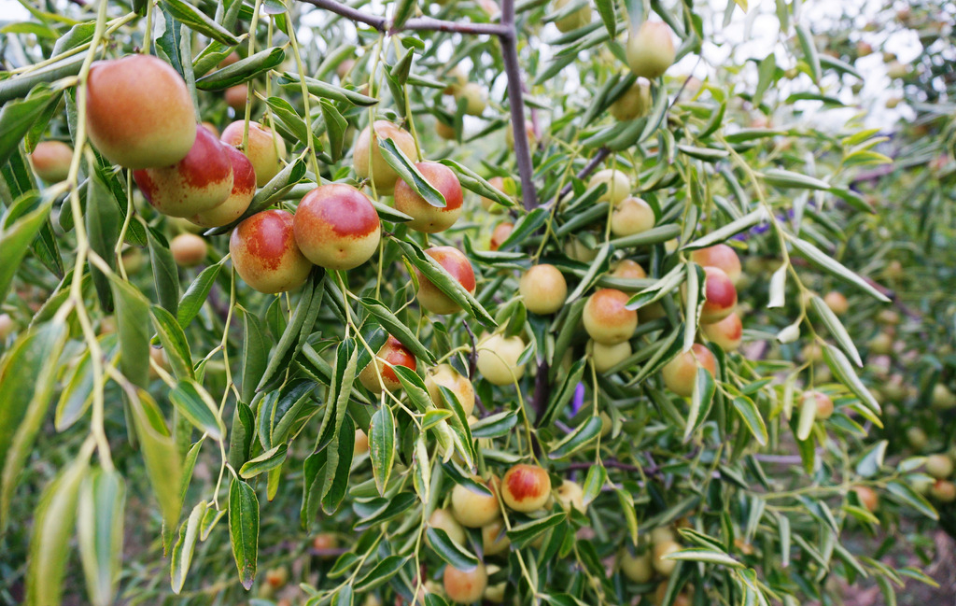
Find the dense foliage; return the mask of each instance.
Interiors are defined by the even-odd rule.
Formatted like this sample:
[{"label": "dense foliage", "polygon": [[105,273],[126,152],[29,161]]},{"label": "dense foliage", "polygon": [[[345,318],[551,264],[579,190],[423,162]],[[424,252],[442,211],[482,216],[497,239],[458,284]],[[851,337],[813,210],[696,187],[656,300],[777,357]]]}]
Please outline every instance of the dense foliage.
[{"label": "dense foliage", "polygon": [[[906,520],[956,533],[952,452],[956,381],[954,146],[951,6],[933,2],[881,11],[862,28],[854,11],[816,24],[802,2],[733,3],[715,14],[708,3],[599,0],[351,3],[267,0],[91,2],[28,3],[29,18],[3,25],[0,89],[0,603],[374,604],[776,604],[831,603],[841,584],[875,580],[889,600],[905,578],[934,583],[916,568],[893,568],[880,559]],[[885,71],[914,120],[901,128],[873,128],[862,106],[863,61],[900,33],[917,35],[921,54],[907,65],[885,51]],[[755,24],[770,20],[780,33],[759,58],[741,56]],[[846,536],[877,534],[890,534],[876,553],[851,548]]]}]

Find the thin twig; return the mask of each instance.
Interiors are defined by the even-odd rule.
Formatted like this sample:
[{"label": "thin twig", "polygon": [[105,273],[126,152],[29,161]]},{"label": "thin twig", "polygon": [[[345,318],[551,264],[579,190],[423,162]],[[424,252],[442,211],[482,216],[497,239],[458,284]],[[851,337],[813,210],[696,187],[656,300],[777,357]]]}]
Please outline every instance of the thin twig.
[{"label": "thin twig", "polygon": [[407,30],[453,32],[466,34],[503,36],[509,32],[508,28],[499,24],[494,24],[463,22],[462,23],[436,19],[429,17],[422,17],[409,19],[400,27],[391,27],[386,18],[372,15],[333,0],[300,0],[307,3],[334,13],[351,20],[366,24],[381,32],[395,33]]},{"label": "thin twig", "polygon": [[[607,147],[601,147],[598,151],[577,175],[577,179],[584,179],[594,171],[611,153]],[[568,183],[561,191],[558,199],[561,199],[569,193],[573,187],[573,183]]]}]

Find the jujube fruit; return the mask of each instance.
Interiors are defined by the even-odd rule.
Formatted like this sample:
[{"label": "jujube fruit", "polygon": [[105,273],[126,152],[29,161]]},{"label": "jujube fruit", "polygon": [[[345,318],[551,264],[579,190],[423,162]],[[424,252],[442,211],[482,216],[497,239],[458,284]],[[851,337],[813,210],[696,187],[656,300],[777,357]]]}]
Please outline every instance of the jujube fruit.
[{"label": "jujube fruit", "polygon": [[455,95],[457,100],[464,99],[466,103],[465,113],[472,116],[480,116],[484,111],[487,105],[487,91],[478,83],[469,82],[460,88]]},{"label": "jujube fruit", "polygon": [[851,489],[856,495],[860,502],[866,509],[872,513],[878,509],[879,502],[879,498],[876,492],[871,488],[864,486],[854,486]]},{"label": "jujube fruit", "polygon": [[440,408],[446,408],[440,387],[445,387],[455,394],[466,416],[471,414],[475,405],[475,394],[473,386],[470,380],[462,375],[449,364],[442,364],[428,370],[424,380],[425,386],[434,404]]},{"label": "jujube fruit", "polygon": [[620,559],[620,565],[622,573],[630,580],[634,582],[643,584],[648,582],[654,577],[654,569],[652,565],[652,554],[650,548],[644,551],[636,554],[632,554],[626,549],[621,552]]},{"label": "jujube fruit", "polygon": [[735,284],[739,281],[742,271],[740,260],[735,250],[731,247],[725,244],[718,244],[713,246],[692,251],[690,256],[691,260],[704,267],[715,267],[721,269],[731,280]]},{"label": "jujube fruit", "polygon": [[190,152],[196,138],[197,120],[192,99],[185,82],[178,72],[162,60],[150,55],[136,54],[119,59],[94,63],[90,70],[87,85],[86,119],[89,138],[98,151],[111,162],[130,169],[139,169],[168,166],[178,163]]},{"label": "jujube fruit", "polygon": [[721,321],[732,313],[737,303],[737,292],[730,278],[721,269],[714,267],[705,267],[705,287],[706,299],[700,313],[700,324],[710,324]]},{"label": "jujube fruit", "polygon": [[452,512],[456,520],[465,527],[478,528],[486,525],[497,519],[501,515],[497,499],[494,495],[495,491],[494,482],[487,482],[477,479],[475,480],[492,490],[491,496],[479,494],[457,483],[453,489],[451,500]]},{"label": "jujube fruit", "polygon": [[224,99],[227,105],[234,111],[237,116],[243,113],[247,102],[249,99],[247,86],[243,84],[227,87],[224,93]]},{"label": "jujube fruit", "polygon": [[494,385],[511,385],[523,376],[525,369],[524,365],[519,365],[518,361],[525,348],[525,343],[519,336],[505,337],[499,333],[479,339],[477,346],[477,368],[484,378]]},{"label": "jujube fruit", "polygon": [[715,323],[706,324],[701,327],[704,334],[709,341],[715,343],[727,352],[736,351],[739,347],[742,340],[742,323],[739,317],[736,313],[732,313],[725,318]]},{"label": "jujube fruit", "polygon": [[666,541],[654,544],[653,551],[652,566],[661,576],[669,577],[677,565],[677,561],[674,560],[664,559],[668,556],[681,550],[681,546],[677,543],[673,541]]},{"label": "jujube fruit", "polygon": [[[248,142],[241,151],[248,157],[255,171],[257,187],[263,187],[281,171],[281,160],[285,157],[286,147],[284,139],[266,126],[254,121],[249,121]],[[236,148],[242,147],[243,138],[245,130],[245,122],[240,120],[232,123],[224,130],[221,136],[221,141]]]},{"label": "jujube fruit", "polygon": [[629,341],[624,341],[620,343],[608,345],[592,341],[589,344],[591,354],[591,358],[594,364],[595,369],[598,373],[602,373],[606,372],[628,358],[632,353],[632,348]]},{"label": "jujube fruit", "polygon": [[201,237],[197,235],[188,233],[184,233],[176,236],[170,243],[170,250],[174,260],[179,265],[183,267],[192,267],[199,264],[205,259],[208,248],[206,241]]},{"label": "jujube fruit", "polygon": [[293,215],[285,210],[268,210],[256,214],[242,221],[234,230],[230,239],[230,251],[234,267],[241,278],[254,289],[264,293],[274,294],[296,288],[305,282],[313,266],[299,249],[294,236]]},{"label": "jujube fruit", "polygon": [[[386,342],[377,353],[375,357],[359,374],[359,379],[362,385],[371,392],[377,394],[381,393],[383,382],[386,390],[393,391],[401,389],[401,383],[393,367],[398,366],[403,366],[413,371],[417,368],[417,363],[413,354],[397,339],[390,334]],[[380,372],[382,383],[378,381]]]},{"label": "jujube fruit", "polygon": [[317,187],[303,197],[296,211],[294,223],[295,238],[301,251],[312,263],[328,269],[341,270],[352,269],[368,261],[377,250],[381,235],[381,223],[377,212],[368,197],[358,189],[346,184],[332,183]]},{"label": "jujube fruit", "polygon": [[[476,282],[473,268],[466,256],[460,251],[452,247],[446,246],[428,248],[425,253],[437,262],[463,288],[470,293],[474,293],[476,289]],[[449,314],[458,312],[462,307],[420,272],[416,270],[419,286],[417,297],[420,305],[426,310],[436,314]]]},{"label": "jujube fruit", "polygon": [[673,359],[666,364],[662,370],[662,374],[665,385],[669,390],[682,397],[691,397],[696,380],[698,368],[703,367],[712,375],[716,377],[716,360],[710,350],[700,344],[694,344],[690,351],[678,353]]},{"label": "jujube fruit", "polygon": [[647,114],[651,106],[651,101],[650,88],[646,81],[638,81],[627,90],[611,104],[609,110],[613,117],[619,121],[627,121],[642,117]]},{"label": "jujube fruit", "polygon": [[162,214],[175,217],[189,217],[212,209],[221,204],[230,196],[233,186],[232,164],[223,145],[207,130],[201,128],[195,131],[195,142],[187,155],[178,162],[169,166],[142,169],[133,171],[133,177],[148,202]]},{"label": "jujube fruit", "polygon": [[403,180],[396,181],[394,192],[394,201],[396,209],[414,218],[406,224],[411,228],[424,233],[436,233],[448,230],[458,219],[462,213],[463,194],[459,179],[451,169],[444,165],[436,162],[418,162],[416,167],[430,184],[442,194],[447,205],[443,208],[434,206],[419,195]]},{"label": "jujube fruit", "polygon": [[563,275],[555,266],[548,264],[540,264],[532,267],[523,274],[519,282],[519,290],[526,308],[533,313],[541,315],[555,314],[563,306],[568,294],[567,282]]},{"label": "jujube fruit", "polygon": [[642,199],[634,197],[627,197],[616,205],[612,212],[611,219],[611,231],[615,236],[624,237],[639,234],[649,230],[655,226],[656,218],[653,209]]},{"label": "jujube fruit", "polygon": [[640,264],[635,261],[628,259],[622,259],[615,267],[610,275],[615,278],[632,279],[643,279],[647,277],[646,272]]},{"label": "jujube fruit", "polygon": [[516,511],[528,513],[537,510],[543,507],[549,499],[551,490],[551,482],[548,473],[542,468],[534,465],[522,464],[516,464],[507,471],[502,480],[501,494],[505,504]]},{"label": "jujube fruit", "polygon": [[29,157],[34,171],[39,178],[48,183],[56,183],[66,180],[68,176],[73,154],[72,146],[60,141],[43,141],[38,143]]},{"label": "jujube fruit", "polygon": [[[353,155],[353,169],[359,179],[371,178],[377,194],[391,195],[399,178],[398,174],[387,162],[384,157],[377,141],[373,141],[370,128],[366,127],[360,134],[355,144]],[[375,136],[380,140],[392,139],[398,148],[410,159],[414,161],[417,156],[417,152],[414,140],[409,133],[388,121],[378,120],[374,122]]]},{"label": "jujube fruit", "polygon": [[480,600],[487,586],[487,575],[484,565],[479,563],[475,569],[467,572],[459,570],[450,565],[446,565],[443,575],[443,586],[448,598],[457,603],[468,604]]},{"label": "jujube fruit", "polygon": [[845,296],[841,293],[835,291],[831,291],[826,294],[823,300],[833,313],[839,316],[845,314],[849,309],[849,304]]},{"label": "jujube fruit", "polygon": [[595,342],[607,345],[617,344],[630,339],[638,325],[638,315],[636,310],[630,310],[626,308],[629,297],[624,292],[614,289],[600,289],[590,296],[584,307],[582,316],[585,329],[590,336]]},{"label": "jujube fruit", "polygon": [[652,79],[662,76],[674,62],[676,55],[673,43],[672,32],[669,26],[662,22],[645,21],[636,31],[631,30],[626,43],[626,55],[629,67],[636,76]]},{"label": "jujube fruit", "polygon": [[256,176],[251,161],[243,154],[231,146],[223,146],[232,167],[233,177],[233,183],[231,192],[223,202],[209,210],[196,214],[189,218],[192,223],[205,227],[218,227],[227,225],[240,218],[250,205],[256,191]]},{"label": "jujube fruit", "polygon": [[495,227],[492,232],[489,242],[489,250],[494,251],[499,250],[500,246],[504,243],[514,230],[514,224],[510,222],[500,222]]},{"label": "jujube fruit", "polygon": [[[586,3],[584,6],[568,15],[554,21],[555,25],[560,32],[567,32],[575,30],[587,25],[591,22],[592,12],[590,4]],[[558,11],[574,0],[556,0],[554,4],[554,12]]]},{"label": "jujube fruit", "polygon": [[620,202],[630,195],[631,191],[631,182],[628,176],[621,171],[613,169],[604,169],[593,174],[588,183],[588,189],[592,188],[603,183],[607,183],[607,189],[597,201],[605,201],[615,205]]},{"label": "jujube fruit", "polygon": [[803,403],[810,399],[814,399],[816,404],[815,420],[825,420],[831,417],[834,411],[834,405],[832,399],[826,394],[816,391],[809,391],[802,396],[801,403]]},{"label": "jujube fruit", "polygon": [[938,480],[948,479],[953,473],[954,467],[952,459],[947,454],[934,454],[927,457],[925,463],[925,467],[928,474]]},{"label": "jujube fruit", "polygon": [[436,508],[428,518],[428,524],[430,527],[443,530],[452,540],[460,545],[465,546],[467,538],[465,531],[449,510],[441,508]]},{"label": "jujube fruit", "polygon": [[485,556],[494,556],[506,552],[510,546],[510,540],[504,530],[504,525],[500,518],[482,527],[481,531],[482,537],[482,549]]},{"label": "jujube fruit", "polygon": [[566,478],[556,490],[556,500],[566,509],[574,508],[583,514],[587,512],[587,507],[584,503],[584,494],[581,485]]}]

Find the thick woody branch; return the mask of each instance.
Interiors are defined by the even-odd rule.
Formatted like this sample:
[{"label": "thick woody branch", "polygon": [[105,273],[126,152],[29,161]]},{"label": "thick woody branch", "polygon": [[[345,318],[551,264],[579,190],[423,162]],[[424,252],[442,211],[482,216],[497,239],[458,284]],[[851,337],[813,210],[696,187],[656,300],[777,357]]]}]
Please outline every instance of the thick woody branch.
[{"label": "thick woody branch", "polygon": [[525,209],[530,210],[537,206],[536,192],[533,181],[533,167],[525,120],[522,84],[516,45],[517,43],[514,22],[515,15],[514,0],[504,0],[502,4],[501,23],[509,30],[506,34],[499,36],[508,84],[508,91],[515,152],[522,185],[522,198]]}]

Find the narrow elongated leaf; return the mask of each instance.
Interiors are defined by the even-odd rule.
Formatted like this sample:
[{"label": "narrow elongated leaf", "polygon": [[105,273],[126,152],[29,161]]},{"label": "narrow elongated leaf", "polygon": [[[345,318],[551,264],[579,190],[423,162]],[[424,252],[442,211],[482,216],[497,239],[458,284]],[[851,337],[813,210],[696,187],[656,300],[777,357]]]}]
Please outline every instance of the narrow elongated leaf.
[{"label": "narrow elongated leaf", "polygon": [[77,531],[79,547],[90,603],[96,606],[108,606],[114,603],[115,588],[120,576],[124,534],[125,483],[119,472],[95,471],[87,478],[81,489],[77,509]]},{"label": "narrow elongated leaf", "polygon": [[26,605],[31,606],[55,606],[61,604],[62,584],[67,562],[70,553],[69,541],[73,531],[80,488],[88,472],[88,451],[67,467],[45,488],[35,512],[26,579]]},{"label": "narrow elongated leaf", "polygon": [[210,91],[221,90],[249,81],[261,73],[269,70],[280,65],[285,60],[285,53],[282,48],[272,47],[258,52],[223,68],[207,74],[196,80],[196,87],[200,90]]},{"label": "narrow elongated leaf", "polygon": [[766,445],[768,438],[768,434],[766,426],[760,413],[753,401],[749,398],[741,396],[734,398],[733,404],[747,428],[761,446]]},{"label": "narrow elongated leaf", "polygon": [[[827,343],[823,350],[824,360],[836,378],[860,399],[860,401],[876,415],[881,415],[881,408],[879,404],[854,371],[849,361],[843,353],[831,345]],[[877,417],[875,421],[877,425],[883,426]]]},{"label": "narrow elongated leaf", "polygon": [[9,508],[17,481],[47,412],[55,385],[56,366],[68,336],[68,327],[63,321],[43,325],[20,336],[9,353],[0,360],[0,439],[0,529],[4,529],[8,521]]},{"label": "narrow elongated leaf", "polygon": [[246,483],[237,479],[233,479],[229,493],[228,516],[232,549],[242,585],[248,590],[254,584],[257,565],[259,526],[259,504],[255,491]]},{"label": "narrow elongated leaf", "polygon": [[716,382],[712,374],[706,369],[698,366],[694,387],[692,392],[690,409],[688,413],[687,424],[685,428],[684,441],[687,442],[706,420],[709,415],[716,389]]},{"label": "narrow elongated leaf", "polygon": [[164,308],[154,305],[150,309],[153,322],[174,376],[179,379],[190,379],[194,378],[191,355],[188,342],[182,328],[172,314]]},{"label": "narrow elongated leaf", "polygon": [[564,458],[583,448],[598,437],[601,430],[602,422],[600,416],[592,416],[584,423],[557,443],[552,449],[548,456],[555,460]]},{"label": "narrow elongated leaf", "polygon": [[16,272],[21,262],[35,237],[46,223],[54,201],[54,197],[46,197],[36,209],[29,213],[14,220],[10,219],[9,212],[0,223],[0,247],[3,251],[3,263],[0,263],[0,300],[5,299]]},{"label": "narrow elongated leaf", "polygon": [[714,550],[699,548],[688,548],[665,556],[662,559],[680,561],[694,561],[720,565],[735,568],[743,568],[746,566],[735,559],[728,554]]},{"label": "narrow elongated leaf", "polygon": [[358,592],[367,592],[385,583],[399,572],[408,559],[397,555],[389,555],[383,559],[371,570],[364,576],[355,582],[354,586],[354,590]]},{"label": "narrow elongated leaf", "polygon": [[858,367],[862,367],[862,361],[856,347],[847,331],[836,315],[824,302],[820,297],[813,295],[811,298],[811,304],[814,310],[826,326],[830,333],[847,355]]},{"label": "narrow elongated leaf", "polygon": [[255,394],[255,390],[268,364],[269,350],[271,345],[261,321],[254,315],[241,307],[243,316],[243,339],[241,363],[241,386],[240,393],[243,400],[247,402],[251,402]]},{"label": "narrow elongated leaf", "polygon": [[145,461],[147,474],[154,493],[158,499],[166,527],[174,529],[178,526],[178,520],[182,503],[181,490],[182,467],[178,450],[157,404],[147,392],[140,390],[126,392],[130,397],[130,409],[137,435]]},{"label": "narrow elongated leaf", "polygon": [[819,249],[803,240],[794,237],[791,241],[795,249],[815,265],[847,283],[855,286],[879,300],[885,302],[890,302],[889,298],[884,295],[862,278]]},{"label": "narrow elongated leaf", "polygon": [[147,229],[146,232],[148,240],[150,257],[154,283],[159,299],[160,305],[175,317],[178,311],[180,292],[178,269],[169,247],[160,242],[151,229]]},{"label": "narrow elongated leaf", "polygon": [[201,501],[193,509],[190,515],[180,528],[178,540],[172,551],[171,562],[171,586],[174,593],[179,594],[183,587],[188,573],[196,543],[199,537],[201,522],[208,508],[206,501]]},{"label": "narrow elongated leaf", "polygon": [[40,116],[46,111],[48,107],[60,98],[60,93],[45,85],[34,87],[25,99],[7,102],[7,98],[0,99],[2,106],[0,110],[0,165],[4,164],[17,149],[20,143]]},{"label": "narrow elongated leaf", "polygon": [[521,549],[543,533],[556,526],[568,518],[564,512],[558,512],[544,518],[535,520],[519,525],[513,526],[511,530],[507,531],[507,535],[513,545],[518,548]]},{"label": "narrow elongated leaf", "polygon": [[725,241],[741,232],[754,226],[766,220],[767,216],[766,211],[761,208],[716,230],[705,236],[698,238],[681,247],[686,250],[694,250],[711,246]]},{"label": "narrow elongated leaf", "polygon": [[191,29],[210,38],[228,46],[234,46],[239,43],[239,39],[226,29],[194,6],[182,0],[163,0],[164,8],[169,11],[171,15]]},{"label": "narrow elongated leaf", "polygon": [[217,277],[223,266],[221,262],[206,268],[193,280],[180,300],[177,312],[177,318],[181,326],[185,329],[193,320],[208,297]]},{"label": "narrow elongated leaf", "polygon": [[397,339],[417,357],[432,365],[436,364],[433,352],[423,345],[411,330],[403,323],[381,302],[371,297],[363,297],[360,301],[363,307],[379,321],[383,328],[387,330],[389,334]]},{"label": "narrow elongated leaf", "polygon": [[225,433],[225,429],[221,420],[218,416],[218,408],[216,403],[201,384],[192,379],[181,379],[169,393],[169,398],[171,402],[183,416],[199,430],[205,432],[211,437],[218,441],[222,439]]},{"label": "narrow elongated leaf", "polygon": [[370,457],[372,464],[373,475],[379,494],[383,496],[391,473],[396,451],[395,444],[395,426],[393,414],[388,405],[382,405],[372,417],[369,436]]},{"label": "narrow elongated leaf", "polygon": [[453,567],[463,572],[469,572],[476,569],[479,563],[478,558],[473,554],[450,538],[446,532],[442,529],[429,526],[426,530],[426,534],[430,546],[440,558]]}]

